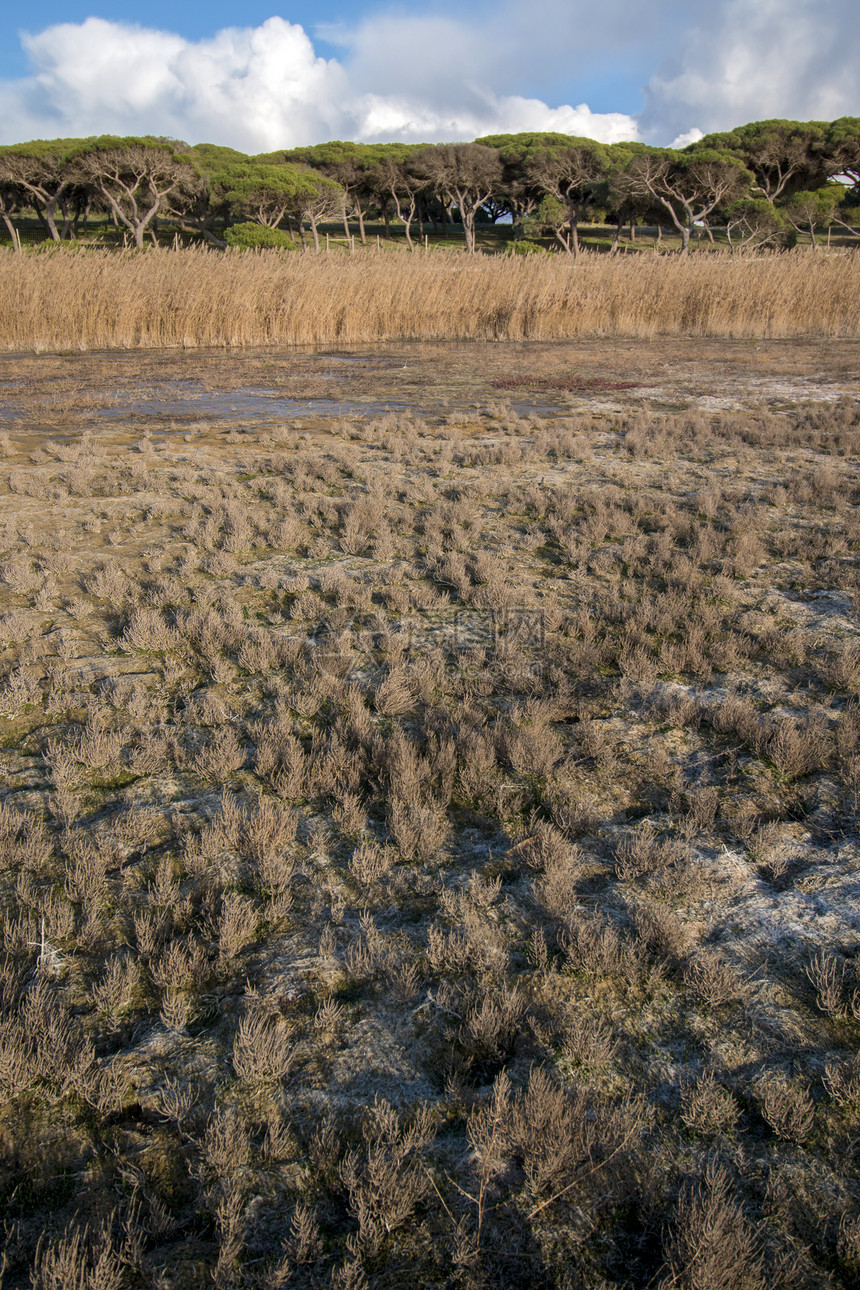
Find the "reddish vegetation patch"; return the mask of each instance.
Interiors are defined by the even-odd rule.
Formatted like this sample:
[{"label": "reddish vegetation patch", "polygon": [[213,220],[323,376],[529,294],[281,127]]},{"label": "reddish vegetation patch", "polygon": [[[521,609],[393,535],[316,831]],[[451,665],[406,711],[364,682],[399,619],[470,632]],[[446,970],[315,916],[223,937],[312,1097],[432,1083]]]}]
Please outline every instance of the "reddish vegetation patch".
[{"label": "reddish vegetation patch", "polygon": [[528,376],[503,378],[494,380],[490,383],[495,389],[559,390],[570,392],[598,392],[623,390],[642,387],[640,382],[613,382],[598,378],[585,378],[572,376],[542,377],[534,377]]}]

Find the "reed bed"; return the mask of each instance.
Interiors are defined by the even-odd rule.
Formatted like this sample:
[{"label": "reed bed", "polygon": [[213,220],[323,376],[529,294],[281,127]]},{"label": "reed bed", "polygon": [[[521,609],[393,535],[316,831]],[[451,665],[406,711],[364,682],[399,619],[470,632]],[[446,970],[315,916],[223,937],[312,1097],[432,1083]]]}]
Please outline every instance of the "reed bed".
[{"label": "reed bed", "polygon": [[91,349],[357,343],[399,339],[544,340],[597,336],[695,335],[732,338],[783,338],[807,335],[852,337],[860,334],[860,254],[799,253],[733,257],[716,253],[689,257],[584,255],[575,263],[563,257],[467,257],[463,253],[319,255],[248,252],[221,253],[199,248],[119,252],[62,248],[46,255],[0,255],[0,347],[12,350]]}]

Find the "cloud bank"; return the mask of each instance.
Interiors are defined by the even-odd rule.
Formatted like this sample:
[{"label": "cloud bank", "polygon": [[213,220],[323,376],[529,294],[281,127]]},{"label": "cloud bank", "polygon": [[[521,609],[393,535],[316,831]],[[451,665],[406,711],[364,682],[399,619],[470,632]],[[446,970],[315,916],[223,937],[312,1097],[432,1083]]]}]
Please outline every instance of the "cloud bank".
[{"label": "cloud bank", "polygon": [[609,142],[638,136],[634,119],[623,113],[592,113],[587,105],[551,107],[537,99],[498,94],[481,81],[460,82],[456,96],[448,94],[447,76],[411,87],[398,68],[393,87],[367,88],[367,68],[355,75],[341,60],[320,58],[303,28],[274,16],[255,29],[225,28],[210,39],[194,42],[173,34],[91,18],[80,24],[60,24],[23,39],[34,73],[25,79],[0,84],[0,119],[7,143],[34,137],[78,136],[99,133],[148,133],[219,142],[251,153],[328,139],[431,141],[465,138],[500,130],[553,130],[587,135]]},{"label": "cloud bank", "polygon": [[[763,117],[831,118],[860,112],[855,73],[858,49],[848,0],[721,0],[689,22],[678,0],[667,0],[656,10],[634,0],[606,0],[599,12],[585,0],[534,0],[527,10],[506,0],[482,21],[480,9],[469,19],[433,15],[374,14],[353,29],[325,35],[338,43],[338,58],[321,58],[303,27],[275,16],[254,28],[227,28],[204,40],[189,40],[177,34],[95,18],[58,25],[21,37],[31,70],[25,78],[0,81],[0,141],[107,133],[152,134],[223,143],[251,153],[333,139],[427,141],[452,140],[505,131],[552,130],[613,142],[631,138],[666,144]],[[594,111],[584,102],[554,105],[528,92],[565,74],[565,85],[595,83],[595,69],[611,69],[613,56],[628,68],[648,66],[640,113]]]},{"label": "cloud bank", "polygon": [[831,120],[843,115],[860,115],[857,63],[860,52],[860,32],[854,0],[733,0],[696,10],[698,22],[685,33],[678,49],[649,83],[640,124],[644,135],[677,133],[698,125],[708,131],[724,130],[752,120],[774,118]]}]

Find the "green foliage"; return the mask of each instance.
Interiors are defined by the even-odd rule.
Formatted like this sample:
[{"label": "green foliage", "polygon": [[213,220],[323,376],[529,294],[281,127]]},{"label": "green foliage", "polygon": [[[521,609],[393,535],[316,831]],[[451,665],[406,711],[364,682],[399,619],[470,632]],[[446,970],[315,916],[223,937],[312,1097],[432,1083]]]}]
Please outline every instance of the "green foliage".
[{"label": "green foliage", "polygon": [[522,222],[522,228],[526,241],[546,234],[559,235],[569,222],[570,214],[568,204],[549,194],[542,199],[533,215],[525,218]]},{"label": "green foliage", "polygon": [[709,135],[684,150],[685,155],[694,156],[708,150],[727,152],[736,157],[753,174],[753,192],[772,202],[782,196],[787,196],[801,189],[816,187],[834,173],[832,153],[826,142],[826,122],[800,122],[776,119],[749,123],[729,132]]},{"label": "green foliage", "polygon": [[296,250],[296,245],[292,238],[282,230],[270,228],[264,225],[249,221],[237,224],[226,230],[224,236],[230,248]]},{"label": "green foliage", "polygon": [[325,195],[331,203],[342,193],[338,184],[306,167],[292,164],[248,162],[238,165],[232,165],[211,176],[212,195],[216,202],[221,202],[236,215],[244,216],[272,229],[277,229],[287,215],[291,214],[299,218],[308,207]]},{"label": "green foliage", "polygon": [[835,219],[840,202],[844,195],[844,188],[842,184],[834,183],[816,190],[797,192],[786,202],[783,208],[786,219],[797,232],[808,231],[815,245],[815,234],[818,229],[827,228]]},{"label": "green foliage", "polygon": [[534,241],[527,238],[523,238],[510,243],[507,249],[507,254],[521,256],[539,254],[544,255],[549,254],[546,248]]},{"label": "green foliage", "polygon": [[827,132],[825,148],[827,153],[832,159],[832,167],[829,177],[840,175],[849,176],[856,184],[860,183],[860,117],[842,117],[831,123]]},{"label": "green foliage", "polygon": [[192,146],[189,152],[189,158],[195,162],[203,172],[211,174],[222,171],[233,165],[241,165],[250,163],[250,158],[244,154],[229,147],[207,143]]}]

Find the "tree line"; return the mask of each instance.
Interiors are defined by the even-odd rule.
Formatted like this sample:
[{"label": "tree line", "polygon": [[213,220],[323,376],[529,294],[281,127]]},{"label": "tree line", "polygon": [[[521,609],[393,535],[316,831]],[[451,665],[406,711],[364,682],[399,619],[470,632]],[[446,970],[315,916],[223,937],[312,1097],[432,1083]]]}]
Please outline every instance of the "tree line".
[{"label": "tree line", "polygon": [[91,218],[108,216],[126,240],[139,248],[155,236],[161,220],[214,245],[320,245],[320,225],[340,219],[346,236],[366,242],[368,220],[382,220],[388,235],[395,220],[410,249],[421,243],[428,228],[461,227],[467,251],[476,251],[476,225],[503,219],[513,224],[514,246],[529,247],[540,237],[574,258],[580,251],[580,227],[586,222],[607,222],[617,227],[642,222],[676,235],[684,255],[697,228],[712,238],[718,228],[732,248],[789,244],[802,232],[815,244],[822,229],[837,226],[852,237],[860,192],[860,118],[844,117],[832,122],[761,121],[707,136],[683,149],[657,148],[633,141],[607,145],[585,138],[537,132],[484,136],[472,142],[410,145],[334,142],[252,156],[212,144],[189,145],[167,137],[106,137],[25,142],[0,148],[0,217],[15,248],[20,249],[22,223],[33,211],[51,241],[73,240],[87,233]]}]

